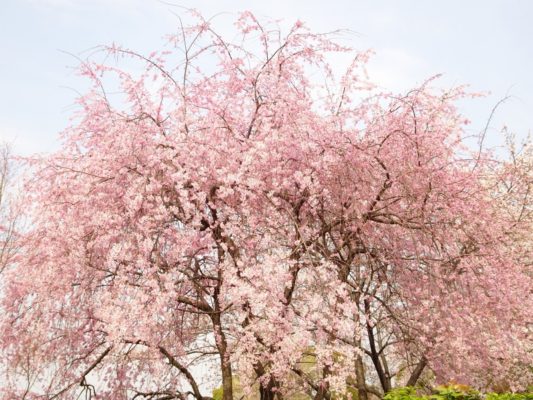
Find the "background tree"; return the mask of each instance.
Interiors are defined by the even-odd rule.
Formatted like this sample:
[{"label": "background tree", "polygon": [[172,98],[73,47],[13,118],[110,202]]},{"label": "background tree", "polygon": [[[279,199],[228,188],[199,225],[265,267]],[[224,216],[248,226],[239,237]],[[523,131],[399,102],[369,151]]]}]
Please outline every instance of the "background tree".
[{"label": "background tree", "polygon": [[9,266],[15,255],[15,240],[17,229],[17,224],[19,220],[13,203],[14,185],[12,181],[13,175],[13,163],[11,159],[11,151],[8,144],[2,144],[0,147],[0,247],[0,273]]}]

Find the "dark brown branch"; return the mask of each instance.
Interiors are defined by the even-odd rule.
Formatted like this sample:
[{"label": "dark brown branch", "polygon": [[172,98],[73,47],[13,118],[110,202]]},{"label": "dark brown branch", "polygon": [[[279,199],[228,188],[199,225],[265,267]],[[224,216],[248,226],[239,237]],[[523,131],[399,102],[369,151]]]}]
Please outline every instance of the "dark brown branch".
[{"label": "dark brown branch", "polygon": [[162,346],[158,346],[159,351],[164,355],[172,366],[176,368],[184,375],[192,389],[193,393],[197,400],[214,400],[210,397],[206,397],[202,396],[197,383],[192,375],[186,367],[182,364],[163,347]]},{"label": "dark brown branch", "polygon": [[[111,350],[113,346],[109,346],[81,375],[79,382],[80,386],[85,387],[89,386],[86,382],[86,378],[89,373],[104,359]],[[50,396],[50,400],[56,399],[57,398],[70,389],[77,383],[75,382],[69,385],[51,397]]]}]

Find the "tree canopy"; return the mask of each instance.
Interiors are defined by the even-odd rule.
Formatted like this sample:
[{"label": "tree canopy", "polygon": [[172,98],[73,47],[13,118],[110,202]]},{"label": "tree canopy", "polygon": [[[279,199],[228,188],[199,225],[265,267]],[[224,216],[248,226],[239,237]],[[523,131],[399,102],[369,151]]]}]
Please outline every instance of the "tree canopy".
[{"label": "tree canopy", "polygon": [[[243,13],[235,24],[238,34],[233,41],[223,37],[202,17],[170,38],[165,50],[144,55],[116,46],[107,47],[79,66],[93,86],[77,100],[78,109],[57,153],[28,159],[23,202],[28,228],[19,233],[17,258],[3,271],[0,347],[8,386],[2,398],[70,399],[83,392],[88,397],[116,399],[210,399],[202,380],[209,376],[222,383],[224,400],[233,399],[233,380],[237,373],[244,392],[257,387],[262,400],[281,398],[297,391],[328,400],[335,394],[356,391],[361,400],[390,391],[396,385],[415,384],[424,373],[432,373],[440,383],[451,379],[480,388],[507,379],[518,390],[532,380],[531,312],[532,304],[528,240],[531,224],[530,178],[523,163],[501,160],[482,146],[471,146],[464,126],[469,122],[457,111],[456,102],[469,95],[462,86],[441,91],[432,78],[405,94],[388,93],[371,84],[364,70],[369,53],[356,51],[335,42],[335,34],[316,34],[297,21],[285,34],[274,23],[258,21],[252,13]],[[340,78],[331,65],[331,54],[351,55],[353,60]],[[313,371],[301,366],[305,357],[313,357]],[[106,88],[118,84],[121,97]]]}]

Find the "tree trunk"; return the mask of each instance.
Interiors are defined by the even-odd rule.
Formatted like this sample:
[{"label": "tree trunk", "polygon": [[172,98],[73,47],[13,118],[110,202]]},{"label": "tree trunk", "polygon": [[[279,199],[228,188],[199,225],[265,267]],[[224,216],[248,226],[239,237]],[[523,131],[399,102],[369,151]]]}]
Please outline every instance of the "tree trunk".
[{"label": "tree trunk", "polygon": [[426,357],[422,356],[422,357],[415,368],[415,369],[412,373],[406,385],[407,386],[414,386],[418,380],[424,369],[427,363]]},{"label": "tree trunk", "polygon": [[223,396],[223,400],[233,400],[233,395],[232,374],[232,369],[230,361],[224,361],[221,356],[221,366],[222,378]]},{"label": "tree trunk", "polygon": [[[366,325],[369,344],[370,344],[371,358],[373,363],[381,385],[383,392],[386,393],[391,390],[391,381],[389,376],[383,366],[380,359],[380,353],[376,347],[376,343],[374,333],[374,329],[369,320],[367,319]],[[367,298],[364,301],[365,311],[369,316],[371,311],[370,307],[370,303]]]},{"label": "tree trunk", "polygon": [[358,390],[358,394],[359,400],[368,400],[368,392],[367,394],[365,375],[364,366],[362,356],[357,356],[355,363],[356,381],[357,379],[356,385]]},{"label": "tree trunk", "polygon": [[[279,392],[276,390],[279,386],[274,377],[268,375],[268,381],[264,382],[263,380],[260,380],[260,389],[259,387],[260,400],[273,400],[276,398],[279,400],[282,398]],[[266,370],[264,366],[261,362],[257,362],[254,366],[254,370],[258,378],[264,377],[266,373]]]},{"label": "tree trunk", "polygon": [[223,400],[233,400],[233,391],[232,368],[228,352],[227,351],[227,344],[226,337],[221,325],[220,313],[218,311],[218,301],[215,305],[215,311],[217,311],[210,316],[215,330],[215,340],[217,349],[219,353],[223,392]]},{"label": "tree trunk", "polygon": [[273,389],[275,388],[275,384],[271,378],[268,383],[265,385],[262,384],[260,387],[260,400],[274,400],[276,395],[276,394]]}]

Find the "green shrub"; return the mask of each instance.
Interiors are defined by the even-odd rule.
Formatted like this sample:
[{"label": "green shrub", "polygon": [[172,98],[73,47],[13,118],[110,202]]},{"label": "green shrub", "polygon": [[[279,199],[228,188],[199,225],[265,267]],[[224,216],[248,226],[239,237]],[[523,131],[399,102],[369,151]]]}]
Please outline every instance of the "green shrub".
[{"label": "green shrub", "polygon": [[455,385],[444,386],[440,386],[435,389],[435,393],[428,397],[432,400],[481,400],[482,398],[480,393],[469,387],[464,385],[460,385],[454,384]]},{"label": "green shrub", "polygon": [[417,394],[416,389],[412,387],[405,387],[394,389],[384,396],[384,400],[533,400],[533,393],[505,393],[501,394],[495,393],[491,393],[484,395],[473,389],[465,385],[453,384],[446,386],[440,386],[434,389],[434,393],[430,395]]},{"label": "green shrub", "polygon": [[384,396],[384,400],[411,400],[419,398],[423,398],[418,396],[417,397],[416,390],[414,387],[401,387],[392,390],[389,392]]},{"label": "green shrub", "polygon": [[214,389],[213,390],[212,394],[213,400],[222,400],[223,396],[223,389],[222,387],[218,387]]},{"label": "green shrub", "polygon": [[533,393],[505,393],[499,394],[501,393],[490,393],[488,394],[487,394],[485,399],[488,400],[533,400]]}]

